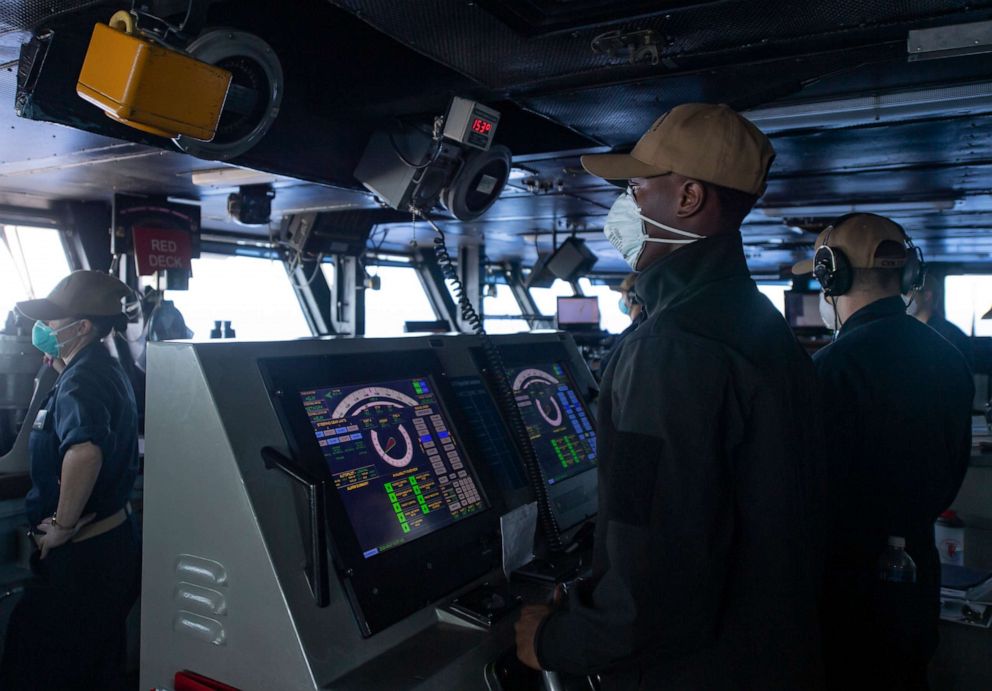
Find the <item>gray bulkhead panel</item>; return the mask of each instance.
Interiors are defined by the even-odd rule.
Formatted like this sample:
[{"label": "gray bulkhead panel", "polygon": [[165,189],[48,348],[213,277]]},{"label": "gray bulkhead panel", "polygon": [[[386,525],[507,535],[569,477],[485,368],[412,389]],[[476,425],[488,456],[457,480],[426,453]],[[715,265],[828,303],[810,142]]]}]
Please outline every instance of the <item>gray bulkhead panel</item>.
[{"label": "gray bulkhead panel", "polygon": [[[512,623],[504,620],[491,633],[440,621],[432,605],[368,639],[362,638],[338,578],[331,576],[329,607],[316,607],[304,573],[305,554],[295,503],[300,500],[287,476],[265,467],[259,452],[264,445],[286,450],[286,440],[261,377],[257,361],[262,358],[380,352],[385,356],[402,357],[402,352],[430,346],[439,349],[447,376],[468,376],[477,372],[465,346],[477,343],[473,336],[436,336],[387,339],[315,339],[270,343],[228,342],[150,344],[147,389],[141,687],[171,687],[174,672],[187,669],[244,689],[484,688],[483,665],[513,643]],[[559,341],[560,334],[550,333],[499,338],[503,343]],[[571,344],[572,359],[579,359]]]}]

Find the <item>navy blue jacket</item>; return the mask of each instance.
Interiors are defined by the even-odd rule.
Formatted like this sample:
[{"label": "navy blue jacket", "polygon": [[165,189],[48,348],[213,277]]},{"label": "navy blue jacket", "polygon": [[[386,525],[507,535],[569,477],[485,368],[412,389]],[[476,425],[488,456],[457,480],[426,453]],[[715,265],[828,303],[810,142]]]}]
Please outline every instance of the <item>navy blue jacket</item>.
[{"label": "navy blue jacket", "polygon": [[[857,311],[844,323],[835,342],[815,354],[814,361],[823,398],[823,414],[830,456],[827,566],[823,609],[830,676],[859,668],[850,657],[867,649],[899,650],[924,666],[937,643],[938,597],[940,571],[933,530],[934,520],[954,501],[970,459],[973,380],[963,354],[936,331],[907,314],[900,296],[878,300]],[[917,564],[917,583],[901,592],[879,581],[876,564],[891,535],[906,538],[906,551]],[[834,686],[844,688],[848,682],[838,678]]]},{"label": "navy blue jacket", "polygon": [[57,510],[63,457],[73,445],[90,442],[102,449],[103,461],[95,486],[82,514],[95,513],[98,520],[113,514],[125,506],[133,487],[138,468],[138,443],[137,408],[132,387],[121,366],[99,341],[89,345],[76,355],[61,374],[34,422],[30,442],[32,488],[26,498],[27,516],[33,527]]}]

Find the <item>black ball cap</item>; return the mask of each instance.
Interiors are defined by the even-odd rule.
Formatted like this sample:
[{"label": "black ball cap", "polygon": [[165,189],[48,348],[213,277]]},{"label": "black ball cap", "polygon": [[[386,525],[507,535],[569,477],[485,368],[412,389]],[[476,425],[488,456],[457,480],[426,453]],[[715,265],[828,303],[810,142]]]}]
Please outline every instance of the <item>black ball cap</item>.
[{"label": "black ball cap", "polygon": [[16,303],[16,310],[28,319],[46,321],[76,317],[116,316],[123,312],[123,300],[130,292],[129,288],[118,279],[108,274],[96,271],[80,270],[70,274],[59,282],[46,298],[25,301]]}]

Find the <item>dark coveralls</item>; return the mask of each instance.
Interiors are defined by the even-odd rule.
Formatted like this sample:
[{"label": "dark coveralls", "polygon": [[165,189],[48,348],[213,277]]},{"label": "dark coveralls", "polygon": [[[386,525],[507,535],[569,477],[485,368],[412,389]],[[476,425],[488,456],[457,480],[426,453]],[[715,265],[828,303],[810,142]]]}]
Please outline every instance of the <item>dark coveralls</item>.
[{"label": "dark coveralls", "polygon": [[[836,341],[816,354],[814,360],[821,386],[830,459],[828,552],[823,607],[825,663],[831,688],[926,689],[926,666],[936,647],[939,606],[939,559],[934,540],[933,523],[955,498],[970,459],[972,379],[962,354],[934,330],[906,314],[901,297],[880,299],[856,312],[844,324]],[[883,583],[877,575],[877,561],[891,535],[905,537],[907,552],[918,566],[915,585]]]},{"label": "dark coveralls", "polygon": [[614,357],[620,352],[623,343],[646,319],[646,312],[642,309],[634,320],[617,337],[615,342],[601,362],[599,371],[601,376],[605,373]]},{"label": "dark coveralls", "polygon": [[942,316],[934,314],[926,323],[961,352],[970,367],[974,368],[972,345],[971,340],[962,330]]},{"label": "dark coveralls", "polygon": [[[84,541],[69,542],[50,551],[43,561],[36,552],[32,559],[36,577],[11,615],[0,673],[0,689],[41,691],[112,690],[122,688],[125,650],[125,621],[139,591],[140,548],[136,529],[130,518],[120,526]],[[58,503],[62,461],[68,448],[88,441],[102,449],[103,461],[96,483],[82,514],[95,513],[95,522],[113,515],[126,506],[138,469],[136,402],[127,375],[99,341],[84,348],[66,367],[35,420],[30,439],[32,489],[26,499],[27,518],[34,527],[55,513]]]},{"label": "dark coveralls", "polygon": [[821,671],[815,602],[822,565],[822,468],[815,458],[814,369],[785,322],[750,279],[739,234],[700,240],[657,262],[637,278],[636,292],[648,312],[647,320],[629,336],[604,375],[598,412],[599,502],[592,578],[541,624],[536,636],[536,653],[543,668],[577,674],[601,673],[606,689],[752,689],[792,691],[821,687]]}]

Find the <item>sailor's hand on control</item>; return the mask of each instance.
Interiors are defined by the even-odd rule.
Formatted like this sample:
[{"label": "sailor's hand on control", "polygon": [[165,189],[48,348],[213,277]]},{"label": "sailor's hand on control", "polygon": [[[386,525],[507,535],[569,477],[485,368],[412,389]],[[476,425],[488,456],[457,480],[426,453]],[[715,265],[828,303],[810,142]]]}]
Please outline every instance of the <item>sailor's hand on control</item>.
[{"label": "sailor's hand on control", "polygon": [[92,513],[82,517],[72,527],[64,527],[54,522],[52,518],[46,518],[36,528],[42,534],[36,538],[36,542],[41,552],[40,558],[44,559],[49,551],[65,544],[73,539],[83,527],[93,521],[96,514]]},{"label": "sailor's hand on control", "polygon": [[537,659],[535,640],[537,630],[541,623],[552,611],[550,607],[543,605],[528,605],[522,608],[520,618],[515,624],[517,656],[522,663],[529,667],[540,671],[541,667]]}]

